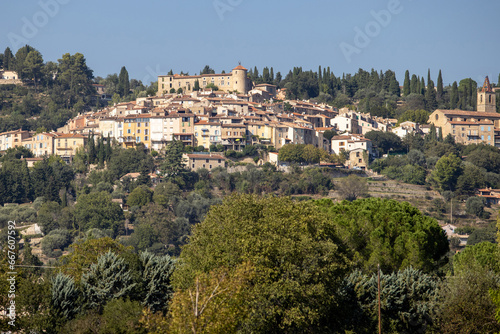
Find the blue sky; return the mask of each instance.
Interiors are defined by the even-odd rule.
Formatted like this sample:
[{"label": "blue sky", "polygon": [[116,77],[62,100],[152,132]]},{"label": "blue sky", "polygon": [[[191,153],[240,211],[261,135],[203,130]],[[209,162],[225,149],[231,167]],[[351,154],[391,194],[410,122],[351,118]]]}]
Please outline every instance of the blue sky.
[{"label": "blue sky", "polygon": [[125,65],[131,78],[152,82],[158,74],[165,74],[170,70],[197,73],[207,64],[219,72],[223,70],[229,71],[241,62],[246,68],[273,66],[275,73],[281,71],[283,76],[295,66],[316,70],[320,66],[330,66],[336,76],[340,76],[344,73],[355,73],[359,69],[394,70],[402,85],[405,69],[426,78],[428,67],[435,82],[441,68],[445,85],[470,76],[481,84],[487,74],[492,82],[497,82],[500,69],[499,18],[500,0],[471,1],[459,0],[314,0],[307,1],[283,0],[160,0],[132,1],[23,0],[2,5],[3,18],[0,22],[0,53],[8,46],[15,52],[19,46],[27,43],[38,49],[47,61],[56,61],[64,53],[83,52],[96,77],[118,72]]}]

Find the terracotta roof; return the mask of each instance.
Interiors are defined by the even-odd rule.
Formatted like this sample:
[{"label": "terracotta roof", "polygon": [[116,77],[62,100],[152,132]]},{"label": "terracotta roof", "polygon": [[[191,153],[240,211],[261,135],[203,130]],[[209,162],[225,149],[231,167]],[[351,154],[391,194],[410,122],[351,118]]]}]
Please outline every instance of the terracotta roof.
[{"label": "terracotta roof", "polygon": [[243,70],[247,71],[248,70],[244,67],[240,65],[236,67],[232,70]]},{"label": "terracotta roof", "polygon": [[222,127],[231,127],[246,128],[246,125],[242,124],[221,124]]},{"label": "terracotta roof", "polygon": [[185,154],[190,158],[195,158],[210,159],[214,160],[221,159],[226,160],[226,158],[220,155],[202,154]]},{"label": "terracotta roof", "polygon": [[86,136],[79,134],[59,134],[58,133],[57,138],[86,138]]},{"label": "terracotta roof", "polygon": [[482,112],[473,111],[455,110],[446,110],[438,109],[434,112],[440,111],[438,112],[442,112],[445,115],[462,116],[466,116],[480,118],[478,117],[485,118],[500,118],[500,113]]}]

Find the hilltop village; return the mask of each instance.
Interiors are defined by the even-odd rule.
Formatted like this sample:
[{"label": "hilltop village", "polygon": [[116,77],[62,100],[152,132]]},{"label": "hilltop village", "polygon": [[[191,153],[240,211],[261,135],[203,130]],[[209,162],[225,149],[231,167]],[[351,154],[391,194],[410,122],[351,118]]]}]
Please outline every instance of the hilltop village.
[{"label": "hilltop village", "polygon": [[[401,138],[411,133],[428,134],[432,123],[440,131],[442,136],[452,135],[455,141],[462,144],[481,143],[500,147],[500,114],[496,113],[495,93],[487,78],[478,93],[477,111],[449,110],[436,110],[429,116],[429,125],[408,121],[398,123],[397,119],[377,117],[345,108],[338,109],[328,105],[286,99],[286,89],[280,89],[270,84],[253,84],[247,76],[247,69],[240,65],[227,74],[207,74],[194,76],[180,75],[162,75],[158,77],[158,95],[138,98],[134,101],[119,103],[94,112],[85,112],[69,120],[66,125],[54,131],[37,133],[21,130],[0,133],[0,152],[21,145],[32,151],[35,157],[32,161],[53,153],[70,162],[77,149],[86,145],[89,135],[110,138],[114,144],[130,149],[141,143],[149,150],[161,151],[170,141],[178,140],[198,154],[205,152],[208,160],[211,153],[229,150],[241,151],[246,145],[260,144],[268,146],[276,152],[286,144],[310,144],[334,154],[348,153],[345,165],[349,168],[367,169],[368,163],[365,157],[376,158],[378,153],[370,140],[363,136],[369,131],[392,132]],[[270,154],[265,161],[278,165],[277,155]],[[210,170],[221,165],[210,163],[201,165]],[[335,136],[323,137],[324,131],[334,131]],[[106,96],[100,85],[94,85],[102,95]],[[188,168],[194,168],[191,159]]]}]

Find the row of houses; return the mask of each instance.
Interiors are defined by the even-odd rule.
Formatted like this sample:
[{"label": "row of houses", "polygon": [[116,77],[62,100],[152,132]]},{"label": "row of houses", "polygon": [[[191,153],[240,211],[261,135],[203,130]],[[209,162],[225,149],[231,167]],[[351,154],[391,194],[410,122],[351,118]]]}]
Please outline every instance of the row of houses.
[{"label": "row of houses", "polygon": [[71,133],[47,132],[37,133],[20,129],[18,130],[0,133],[0,151],[4,151],[18,146],[22,146],[31,150],[36,157],[41,157],[51,155],[58,155],[68,162],[76,154],[76,150],[86,144],[88,137],[84,135]]}]

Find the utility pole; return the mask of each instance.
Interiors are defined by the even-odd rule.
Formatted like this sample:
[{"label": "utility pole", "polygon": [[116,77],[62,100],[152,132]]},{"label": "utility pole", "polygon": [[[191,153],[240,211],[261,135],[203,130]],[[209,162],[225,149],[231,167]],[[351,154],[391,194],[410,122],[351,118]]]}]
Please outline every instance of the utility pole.
[{"label": "utility pole", "polygon": [[381,301],[380,294],[381,296],[380,281],[380,266],[378,263],[377,267],[378,271],[378,320],[379,334],[383,333],[382,332],[381,319]]},{"label": "utility pole", "polygon": [[451,204],[450,219],[450,224],[454,223],[453,222],[452,220],[453,214],[453,206],[452,201],[453,203],[453,199],[452,197],[450,202]]}]

